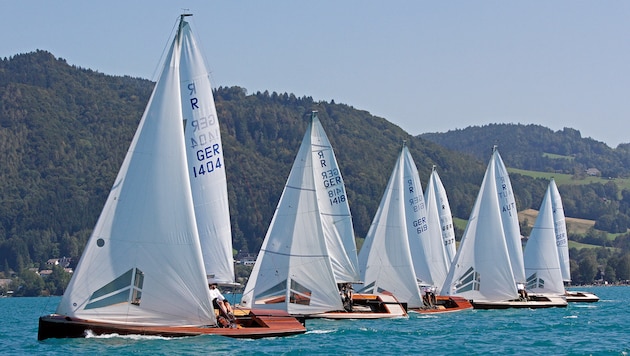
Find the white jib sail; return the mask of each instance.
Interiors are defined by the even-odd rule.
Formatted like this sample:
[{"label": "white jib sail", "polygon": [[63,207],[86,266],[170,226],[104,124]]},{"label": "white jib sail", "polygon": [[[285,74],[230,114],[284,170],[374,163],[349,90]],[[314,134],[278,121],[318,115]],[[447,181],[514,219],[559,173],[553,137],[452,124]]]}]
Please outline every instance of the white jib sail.
[{"label": "white jib sail", "polygon": [[493,156],[493,160],[496,167],[496,176],[497,192],[499,199],[499,203],[501,207],[501,214],[509,253],[516,282],[525,283],[525,275],[523,257],[523,249],[521,240],[520,227],[518,219],[518,213],[515,198],[507,170],[495,146]]},{"label": "white jib sail", "polygon": [[404,191],[405,189],[404,174],[406,154],[405,155],[406,146],[401,152],[389,179],[388,183],[359,255],[359,263],[363,280],[365,284],[360,292],[375,294],[385,291],[394,294],[399,301],[408,303],[409,308],[418,308],[423,306],[420,291],[417,283],[408,240],[409,227],[414,221],[408,221],[405,209],[414,207],[406,202]]},{"label": "white jib sail", "polygon": [[209,296],[196,224],[186,161],[179,83],[179,43],[176,37],[169,52],[162,72],[100,216],[72,278],[57,309],[57,313],[94,321],[142,325],[195,325],[216,324]]},{"label": "white jib sail", "polygon": [[258,307],[282,309],[292,314],[314,314],[343,309],[343,307],[334,275],[324,235],[324,230],[318,200],[316,182],[320,177],[314,177],[312,135],[313,127],[320,124],[313,120],[307,129],[275,212],[242,297],[241,304],[246,307]]},{"label": "white jib sail", "polygon": [[483,181],[457,252],[441,292],[444,295],[458,295],[470,300],[492,302],[512,300],[518,298],[517,290],[501,219],[501,209],[497,195],[494,160],[491,159],[484,176]]},{"label": "white jib sail", "polygon": [[524,253],[525,270],[527,278],[526,289],[531,292],[563,295],[565,291],[564,288],[556,244],[556,240],[552,202],[551,186],[549,186],[545,194],[536,220],[528,240]]},{"label": "white jib sail", "polygon": [[565,216],[561,197],[554,179],[552,178],[548,188],[551,190],[551,198],[554,218],[556,241],[558,255],[563,279],[566,283],[571,281],[570,263],[568,243],[568,237]]},{"label": "white jib sail", "polygon": [[455,234],[451,210],[446,191],[434,166],[425,191],[425,200],[428,206],[429,192],[433,191],[433,196],[436,200],[436,206],[438,207],[441,232],[448,263],[450,265],[456,253],[456,245]]},{"label": "white jib sail", "polygon": [[180,81],[189,172],[198,228],[208,281],[220,284],[234,284],[234,268],[227,184],[219,122],[216,111],[209,75],[200,51],[188,24],[184,24],[181,32],[182,52],[180,71]]}]

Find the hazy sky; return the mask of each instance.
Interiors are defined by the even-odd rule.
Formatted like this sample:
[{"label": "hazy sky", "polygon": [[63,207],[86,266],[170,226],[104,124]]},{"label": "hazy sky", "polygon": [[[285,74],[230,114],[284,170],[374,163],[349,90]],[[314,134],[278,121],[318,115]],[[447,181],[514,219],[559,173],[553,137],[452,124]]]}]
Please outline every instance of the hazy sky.
[{"label": "hazy sky", "polygon": [[267,90],[347,104],[387,119],[412,134],[443,131],[491,123],[541,124],[554,130],[570,127],[580,130],[583,136],[605,142],[612,147],[630,141],[630,1],[524,1],[316,0],[308,1],[290,0],[102,1],[0,0],[0,58],[41,49],[46,50],[74,65],[113,75],[127,75],[155,80],[157,69],[179,14],[186,9],[195,14],[190,21],[204,51],[214,86],[242,86],[250,93]]}]

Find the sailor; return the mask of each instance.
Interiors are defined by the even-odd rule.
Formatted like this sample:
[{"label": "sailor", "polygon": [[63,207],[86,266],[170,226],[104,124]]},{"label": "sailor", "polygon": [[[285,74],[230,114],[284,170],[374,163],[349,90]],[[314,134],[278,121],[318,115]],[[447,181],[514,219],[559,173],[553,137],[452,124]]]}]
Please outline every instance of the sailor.
[{"label": "sailor", "polygon": [[344,284],[339,284],[340,292],[341,299],[345,310],[349,312],[352,312],[353,308],[352,295],[353,297],[353,288],[351,283],[342,283]]},{"label": "sailor", "polygon": [[525,289],[525,285],[522,283],[517,283],[517,287],[519,295],[519,299],[523,301],[527,301],[528,300],[528,296],[526,291]]},{"label": "sailor", "polygon": [[232,308],[230,304],[220,291],[219,291],[217,283],[209,284],[210,293],[210,298],[214,307],[219,309],[220,315],[229,320],[231,325],[235,323],[235,319]]}]

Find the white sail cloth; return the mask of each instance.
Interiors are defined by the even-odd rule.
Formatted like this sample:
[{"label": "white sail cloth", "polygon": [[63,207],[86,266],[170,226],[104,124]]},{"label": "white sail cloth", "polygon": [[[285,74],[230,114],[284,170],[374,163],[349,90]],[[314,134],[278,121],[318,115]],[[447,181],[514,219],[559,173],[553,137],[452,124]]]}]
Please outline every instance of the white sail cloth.
[{"label": "white sail cloth", "polygon": [[314,314],[343,309],[336,277],[358,281],[358,268],[353,272],[344,272],[341,267],[356,259],[356,249],[354,258],[342,255],[352,253],[353,248],[342,240],[352,229],[349,223],[349,209],[335,210],[332,205],[347,205],[347,197],[330,143],[315,113],[305,134],[271,223],[242,297],[241,304],[246,307],[260,307],[282,309],[291,314]]},{"label": "white sail cloth", "polygon": [[470,300],[489,302],[505,301],[519,298],[503,226],[497,183],[497,155],[493,154],[487,168],[476,200],[458,250],[440,294],[449,295],[458,295]]},{"label": "white sail cloth", "polygon": [[552,190],[551,185],[547,189],[540,207],[538,215],[528,240],[524,253],[524,261],[527,280],[526,289],[531,292],[564,295],[565,290],[564,288],[556,244],[554,217],[552,205]]},{"label": "white sail cloth", "polygon": [[100,216],[72,278],[57,309],[58,314],[104,322],[144,325],[198,325],[217,324],[209,297],[196,222],[186,158],[180,88],[180,61],[181,37],[191,36],[188,24],[182,20],[180,31],[169,51],[164,67]]}]

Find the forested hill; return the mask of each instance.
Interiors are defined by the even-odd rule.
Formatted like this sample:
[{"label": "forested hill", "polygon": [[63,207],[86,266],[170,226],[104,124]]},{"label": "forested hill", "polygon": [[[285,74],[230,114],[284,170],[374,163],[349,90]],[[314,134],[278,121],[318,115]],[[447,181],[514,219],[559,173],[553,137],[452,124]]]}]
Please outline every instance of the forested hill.
[{"label": "forested hill", "polygon": [[600,171],[602,176],[617,178],[630,176],[630,143],[621,144],[614,149],[601,142],[588,138],[583,138],[578,130],[567,128],[555,132],[548,128],[538,125],[506,124],[491,124],[483,126],[473,126],[463,129],[453,130],[443,133],[423,133],[421,137],[453,150],[471,154],[481,160],[487,159],[492,145],[496,143],[508,167],[545,172],[558,172],[572,174],[584,172],[589,168],[595,168]]},{"label": "forested hill", "polygon": [[[77,259],[105,201],[153,87],[150,81],[128,77],[116,77],[73,66],[45,51],[19,55],[0,61],[0,258],[1,268],[17,270],[42,263],[52,257],[68,256]],[[318,102],[309,97],[298,98],[291,94],[263,93],[248,95],[242,87],[217,88],[215,94],[225,150],[225,163],[229,185],[229,196],[235,249],[257,253],[264,236],[302,138],[312,110],[318,110],[320,119],[334,147],[346,183],[357,236],[365,236],[403,142],[407,140],[425,185],[432,166],[436,165],[449,192],[455,214],[464,218],[468,215],[484,170],[484,163],[468,159],[420,138],[415,138],[389,122],[347,105],[330,102]]]}]

